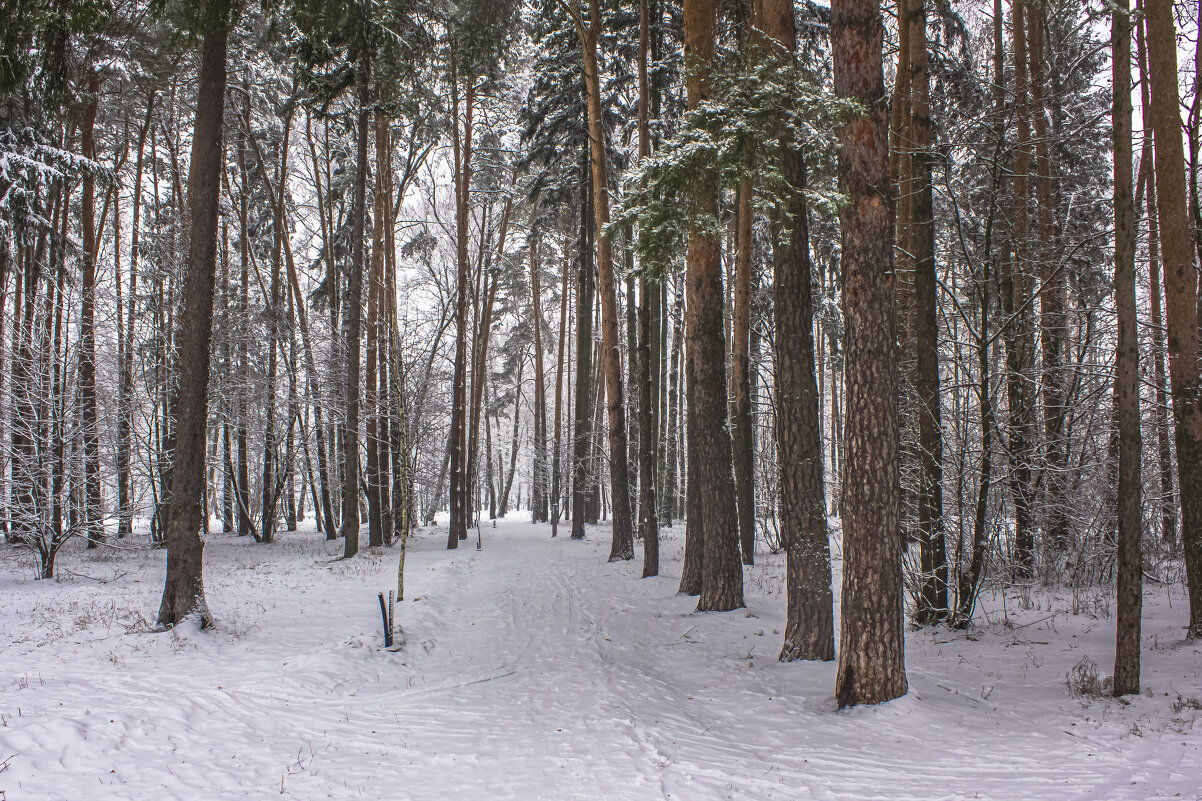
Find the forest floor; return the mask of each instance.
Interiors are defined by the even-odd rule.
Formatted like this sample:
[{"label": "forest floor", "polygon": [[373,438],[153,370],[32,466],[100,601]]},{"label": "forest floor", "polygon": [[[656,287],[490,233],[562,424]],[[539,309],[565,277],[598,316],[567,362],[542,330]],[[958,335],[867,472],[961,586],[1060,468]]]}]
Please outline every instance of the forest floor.
[{"label": "forest floor", "polygon": [[1065,679],[1091,659],[1103,677],[1112,669],[1114,629],[1107,592],[986,592],[979,627],[967,632],[938,629],[907,633],[908,696],[885,705],[835,711],[833,663],[778,663],[784,609],[782,557],[765,553],[746,573],[747,610],[695,614],[695,599],[677,596],[683,531],[666,532],[662,577],[642,581],[639,562],[607,564],[609,530],[597,526],[584,542],[549,538],[549,528],[511,519],[483,530],[483,547],[445,551],[445,528],[425,529],[410,543],[405,599],[396,609],[407,642],[400,652],[383,651],[377,591],[396,586],[396,550],[371,548],[350,561],[311,531],[285,535],[273,546],[222,534],[209,537],[205,553],[208,600],[220,627],[206,634],[185,626],[168,633],[149,633],[162,590],[164,553],[138,547],[87,552],[76,542],[60,559],[60,580],[35,582],[27,553],[0,548],[0,799],[387,799],[391,801],[726,799],[968,799],[1026,800],[1202,798],[1202,643],[1184,641],[1185,605],[1181,586],[1149,585],[1144,612],[1143,695],[1126,700],[1074,696]]}]

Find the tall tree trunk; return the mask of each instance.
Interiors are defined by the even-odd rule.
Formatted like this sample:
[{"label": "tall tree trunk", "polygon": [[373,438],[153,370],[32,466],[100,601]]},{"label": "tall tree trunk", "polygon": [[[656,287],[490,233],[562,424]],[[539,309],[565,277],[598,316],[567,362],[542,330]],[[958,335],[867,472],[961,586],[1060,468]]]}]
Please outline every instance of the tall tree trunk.
[{"label": "tall tree trunk", "polygon": [[[1146,204],[1149,230],[1148,237],[1148,261],[1153,367],[1155,386],[1155,403],[1151,413],[1157,437],[1158,469],[1160,483],[1161,541],[1171,547],[1177,542],[1177,504],[1173,475],[1173,462],[1170,444],[1169,412],[1166,389],[1165,344],[1162,311],[1162,298],[1156,189],[1150,99],[1144,29],[1143,6],[1142,1],[1138,6],[1140,13],[1137,31],[1139,73],[1146,78],[1140,81],[1142,125],[1145,132],[1140,164],[1140,173],[1146,183]],[[1136,207],[1141,206],[1138,197]]]},{"label": "tall tree trunk", "polygon": [[[715,236],[698,224],[691,224],[688,231],[687,276],[687,332],[688,364],[693,386],[688,394],[690,474],[689,482],[703,504],[698,521],[689,516],[689,537],[701,536],[703,544],[702,577],[698,611],[726,611],[743,606],[743,580],[740,556],[728,420],[727,385],[725,367],[724,306],[720,246]],[[686,84],[688,107],[698,108],[710,96],[709,73],[714,55],[714,0],[686,0],[684,4],[685,52],[691,66]],[[705,170],[693,178],[689,199],[695,215],[716,215],[718,195],[716,170]]]},{"label": "tall tree trunk", "polygon": [[[594,369],[590,383],[594,393],[590,399],[592,419],[588,449],[588,493],[586,503],[587,521],[594,525],[603,519],[603,492],[602,481],[606,460],[602,439],[604,428],[605,397],[606,393],[603,373],[604,365],[600,355],[601,344],[595,341],[592,362]],[[594,328],[600,328],[600,316],[598,307]]]},{"label": "tall tree trunk", "polygon": [[588,476],[588,458],[592,433],[590,397],[592,372],[592,324],[594,295],[593,248],[593,229],[590,224],[593,198],[590,185],[592,178],[585,164],[581,171],[580,229],[576,287],[576,365],[572,457],[572,539],[584,539],[587,514]]},{"label": "tall tree trunk", "polygon": [[365,383],[366,431],[366,484],[368,505],[369,541],[370,546],[381,546],[384,542],[386,478],[387,466],[382,459],[380,432],[381,413],[380,404],[381,397],[379,375],[382,364],[384,283],[385,261],[385,233],[390,215],[385,187],[387,178],[391,171],[388,120],[381,109],[375,112],[376,178],[373,197],[374,201],[372,255],[368,295],[367,341]]},{"label": "tall tree trunk", "polygon": [[447,549],[457,549],[459,541],[466,538],[469,483],[467,469],[467,352],[468,324],[467,313],[470,267],[468,252],[471,169],[475,82],[469,78],[466,85],[462,133],[460,129],[458,75],[452,74],[453,142],[455,172],[457,237],[456,344],[454,360],[451,425],[449,436],[450,484],[449,490],[450,516]]},{"label": "tall tree trunk", "polygon": [[632,531],[637,532],[640,518],[638,506],[640,459],[639,454],[639,445],[641,441],[638,377],[638,310],[636,295],[638,282],[634,270],[634,251],[629,231],[624,235],[623,259],[626,276],[624,312],[626,323],[626,382],[628,409],[628,426],[627,479],[631,494],[631,509]]},{"label": "tall tree trunk", "polygon": [[933,141],[930,109],[925,0],[909,0],[909,134],[911,187],[908,249],[913,261],[914,315],[913,319],[914,351],[913,381],[917,405],[919,462],[918,513],[922,575],[917,618],[920,623],[929,624],[945,619],[948,613],[948,579],[943,512],[942,430],[938,328],[937,273],[935,261],[935,236],[932,183]]},{"label": "tall tree trunk", "polygon": [[552,537],[556,537],[562,508],[561,496],[562,411],[566,329],[568,324],[567,314],[570,279],[569,243],[565,241],[558,335],[558,343],[555,382],[554,433],[551,475],[551,521]]},{"label": "tall tree trunk", "polygon": [[835,0],[831,19],[836,95],[860,102],[863,112],[850,115],[840,134],[839,177],[849,202],[841,213],[843,286],[846,352],[846,424],[854,434],[847,439],[842,503],[844,544],[840,647],[835,692],[840,707],[886,701],[906,693],[903,630],[903,588],[898,500],[897,378],[894,354],[895,304],[889,234],[887,101],[884,89],[882,59],[883,30],[879,6],[875,0]]},{"label": "tall tree trunk", "polygon": [[[788,200],[774,211],[772,223],[774,255],[775,356],[777,460],[781,495],[781,543],[787,554],[787,620],[780,660],[834,660],[832,571],[826,516],[821,435],[820,401],[816,378],[811,264],[808,231],[808,208],[804,198],[807,178],[803,153],[791,145],[782,118],[774,121],[782,159],[781,167],[788,184]],[[763,0],[763,25],[775,63],[792,68],[795,57],[796,39],[792,0]]]},{"label": "tall tree trunk", "polygon": [[1202,637],[1202,490],[1202,396],[1198,359],[1198,281],[1186,204],[1186,191],[1177,77],[1177,59],[1172,4],[1166,0],[1151,0],[1146,5],[1147,46],[1149,58],[1152,119],[1154,128],[1157,199],[1166,294],[1165,314],[1168,339],[1170,381],[1174,415],[1186,574],[1190,597],[1189,637]]},{"label": "tall tree trunk", "polygon": [[[332,432],[323,421],[323,403],[318,390],[318,373],[314,356],[304,297],[301,293],[294,263],[290,258],[288,262],[290,288],[297,310],[305,353],[310,393],[313,398],[314,430],[318,453],[318,478],[320,485],[320,508],[326,540],[333,540],[339,537],[333,495],[336,491],[336,459],[330,460],[328,453],[333,444],[327,445]],[[327,204],[322,188],[322,172],[311,128],[311,117],[306,117],[306,139],[313,165],[314,187],[322,236],[322,254],[326,261],[330,295],[331,325],[330,362],[334,363],[337,345],[333,340],[336,332],[337,281],[336,274],[330,267],[333,262],[332,225],[328,223]]]},{"label": "tall tree trunk", "polygon": [[[246,164],[246,145],[240,145],[238,151],[238,163],[242,189],[239,198],[239,239],[240,275],[238,315],[239,319],[237,329],[240,335],[239,372],[243,375],[250,374],[250,338],[248,330],[249,314],[250,231],[249,222],[249,171]],[[236,485],[235,497],[238,510],[238,535],[243,536],[250,534],[254,528],[250,513],[249,458],[247,427],[250,412],[249,393],[246,387],[241,387],[238,392],[239,398],[236,435],[237,452]],[[249,135],[248,124],[246,141],[255,141]]]},{"label": "tall tree trunk", "polygon": [[979,286],[980,321],[976,340],[979,376],[978,397],[980,416],[981,454],[969,567],[961,572],[957,592],[957,608],[953,624],[966,627],[972,618],[989,542],[987,531],[989,494],[992,477],[992,448],[994,423],[992,388],[990,377],[990,311],[991,263],[1008,261],[1004,246],[994,243],[1002,238],[995,235],[995,228],[999,219],[996,209],[997,199],[1002,196],[1003,168],[1002,162],[1005,151],[1005,54],[1004,30],[1001,0],[993,0],[993,78],[992,82],[994,147],[992,170],[992,183],[995,205],[987,224],[985,254]]},{"label": "tall tree trunk", "polygon": [[[675,518],[679,517],[679,507],[680,493],[678,483],[680,455],[680,395],[683,334],[683,304],[678,282],[674,282],[672,318],[670,363],[666,372],[667,396],[664,436],[662,478],[663,498],[661,512],[665,525],[671,527]],[[686,570],[688,562],[686,548]],[[682,588],[685,583],[682,576]]]},{"label": "tall tree trunk", "polygon": [[133,482],[132,467],[135,425],[133,367],[134,328],[137,306],[138,261],[140,256],[141,201],[144,164],[144,151],[147,135],[152,124],[156,95],[152,93],[147,102],[146,118],[138,133],[134,186],[132,192],[132,217],[130,239],[128,296],[123,331],[117,334],[124,339],[123,356],[120,364],[117,436],[118,440],[117,467],[118,474],[119,538],[132,535],[133,511]]},{"label": "tall tree trunk", "polygon": [[484,388],[484,415],[486,479],[490,520],[495,520],[497,516],[497,494],[496,479],[500,477],[494,473],[492,441],[492,422],[487,411],[490,401],[489,383],[486,382]]},{"label": "tall tree trunk", "polygon": [[609,434],[609,460],[612,503],[612,539],[610,561],[633,559],[633,525],[626,456],[628,447],[617,306],[611,237],[606,229],[609,222],[609,189],[599,68],[597,51],[601,25],[600,0],[591,0],[589,25],[577,16],[576,25],[582,46],[587,102],[592,175],[593,209],[596,229],[598,290],[602,317],[602,353]]},{"label": "tall tree trunk", "polygon": [[529,246],[534,334],[534,357],[535,375],[534,398],[534,438],[532,523],[547,522],[548,514],[546,447],[546,406],[542,336],[542,324],[541,289],[538,260],[537,242],[532,240]]},{"label": "tall tree trunk", "polygon": [[[1199,174],[1202,169],[1199,158],[1202,147],[1202,33],[1196,33],[1194,39],[1194,57],[1193,96],[1187,120],[1187,133],[1189,141],[1189,155],[1188,159],[1189,216],[1194,232],[1194,241],[1199,263],[1202,264],[1202,201],[1199,197]],[[1202,31],[1202,0],[1195,4],[1195,24]],[[1200,318],[1202,318],[1202,295],[1200,295]]]},{"label": "tall tree trunk", "polygon": [[[78,373],[78,388],[84,451],[84,478],[86,495],[85,522],[89,549],[97,547],[105,538],[99,459],[99,437],[96,390],[95,351],[95,289],[96,261],[98,248],[94,207],[95,190],[93,172],[87,169],[82,178],[80,210],[82,233],[81,291]],[[88,92],[81,128],[81,150],[84,158],[95,161],[95,123],[101,83],[100,73],[91,68],[88,83]]]},{"label": "tall tree trunk", "polygon": [[[274,542],[275,528],[278,515],[278,497],[281,484],[279,465],[276,417],[279,350],[281,342],[279,322],[282,315],[281,276],[286,235],[284,199],[285,193],[280,191],[272,198],[273,229],[272,268],[268,297],[264,299],[267,308],[268,346],[263,453],[260,540],[265,543]],[[287,159],[291,127],[290,112],[284,119],[276,186],[283,188],[287,180]],[[270,177],[267,164],[260,155],[258,162],[265,181],[270,185]],[[251,136],[248,103],[246,122],[247,137]]]},{"label": "tall tree trunk", "polygon": [[1042,391],[1046,461],[1045,490],[1045,514],[1049,544],[1061,551],[1069,546],[1069,524],[1067,506],[1067,444],[1065,440],[1065,413],[1064,366],[1067,348],[1065,322],[1066,271],[1057,263],[1054,250],[1056,234],[1054,218],[1048,128],[1044,99],[1044,51],[1045,9],[1032,6],[1028,15],[1031,110],[1035,138],[1038,239],[1034,260],[1038,262],[1040,275],[1040,334],[1042,358]]},{"label": "tall tree trunk", "polygon": [[200,45],[200,66],[189,183],[190,225],[184,308],[180,314],[176,338],[180,371],[175,406],[178,418],[172,478],[172,510],[167,522],[166,538],[168,546],[165,588],[156,623],[171,628],[194,614],[202,628],[213,625],[205,597],[202,577],[203,541],[199,535],[204,489],[205,441],[208,401],[209,357],[215,277],[219,189],[222,160],[227,31],[221,28],[205,33]]},{"label": "tall tree trunk", "polygon": [[1010,485],[1015,514],[1015,555],[1018,574],[1031,577],[1034,567],[1034,522],[1032,518],[1034,491],[1032,476],[1036,436],[1034,400],[1034,342],[1031,318],[1030,256],[1028,191],[1031,154],[1026,45],[1025,0],[1014,0],[1012,26],[1014,41],[1015,100],[1017,123],[1017,137],[1012,194],[1013,256],[1001,281],[1003,315],[1007,321],[1004,336],[1007,353],[1007,389],[1009,412],[1009,433]]},{"label": "tall tree trunk", "polygon": [[[754,565],[755,526],[754,446],[750,397],[750,338],[753,231],[754,214],[753,209],[754,182],[751,174],[755,156],[755,146],[750,140],[744,149],[743,168],[748,173],[741,179],[736,198],[735,224],[736,254],[731,327],[731,391],[732,401],[731,439],[741,558],[744,565]],[[753,5],[740,35],[742,48],[750,60],[756,58],[755,29],[761,25],[773,25],[771,21],[760,21],[756,8],[758,2]],[[791,6],[787,16],[792,20]]]},{"label": "tall tree trunk", "polygon": [[[499,278],[491,268],[492,252],[486,250],[488,237],[482,237],[481,243],[480,276],[484,283],[482,308],[480,308],[472,360],[472,382],[469,408],[467,478],[474,500],[478,486],[478,456],[481,418],[486,416],[483,412],[483,401],[485,384],[488,379],[488,356],[491,340],[492,323]],[[497,247],[497,260],[499,261],[504,251],[512,204],[512,196],[506,198],[499,228]],[[468,515],[468,525],[474,520],[479,506],[473,499],[474,504]],[[489,219],[486,212],[485,223]]]},{"label": "tall tree trunk", "polygon": [[[651,322],[661,317],[659,281],[649,280],[645,271],[640,271],[639,280],[637,375],[639,424],[639,533],[644,545],[643,577],[657,576],[659,572],[659,528],[656,489],[657,474],[658,402],[654,390],[658,383],[652,372],[655,362],[653,354],[658,343],[658,333]],[[650,44],[649,0],[640,0],[639,56],[638,67],[639,102],[638,137],[639,159],[649,159],[651,148],[649,118],[650,91],[647,66]]]},{"label": "tall tree trunk", "polygon": [[1130,21],[1128,0],[1117,0],[1112,16],[1113,105],[1112,112],[1115,161],[1114,203],[1115,223],[1115,285],[1118,329],[1115,388],[1119,419],[1119,440],[1116,650],[1113,692],[1115,696],[1138,693],[1140,688],[1140,638],[1142,599],[1142,559],[1140,551],[1142,530],[1139,348],[1135,268],[1136,229],[1132,193],[1132,135]]},{"label": "tall tree trunk", "polygon": [[353,200],[352,252],[347,291],[346,429],[344,435],[344,462],[342,501],[342,535],[344,539],[344,558],[354,557],[359,547],[360,510],[359,451],[360,408],[360,361],[363,282],[365,267],[365,231],[367,212],[366,192],[368,163],[368,142],[370,121],[367,60],[363,56],[357,66],[358,110],[356,169]]}]

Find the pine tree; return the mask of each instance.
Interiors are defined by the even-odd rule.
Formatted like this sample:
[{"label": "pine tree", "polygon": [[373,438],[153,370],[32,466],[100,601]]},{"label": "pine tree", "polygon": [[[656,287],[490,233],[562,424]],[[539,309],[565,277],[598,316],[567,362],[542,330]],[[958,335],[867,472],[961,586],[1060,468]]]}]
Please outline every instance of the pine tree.
[{"label": "pine tree", "polygon": [[1135,218],[1132,194],[1131,73],[1131,37],[1128,0],[1119,0],[1112,14],[1113,104],[1112,114],[1115,158],[1114,209],[1115,221],[1115,285],[1118,331],[1115,390],[1119,418],[1118,539],[1116,654],[1113,691],[1117,695],[1139,693],[1140,628],[1142,603],[1142,560],[1140,550],[1142,531],[1142,505],[1139,356],[1135,270]]},{"label": "pine tree", "polygon": [[223,145],[227,37],[236,10],[230,4],[216,0],[192,12],[198,15],[196,33],[201,36],[199,82],[189,179],[190,231],[184,307],[178,322],[180,379],[177,392],[178,425],[171,484],[172,508],[165,535],[168,549],[166,580],[157,625],[169,628],[194,615],[203,629],[214,623],[203,592],[203,541],[200,536],[205,467],[209,369],[216,262],[218,206]]},{"label": "pine tree", "polygon": [[863,110],[850,116],[841,134],[840,183],[849,198],[841,217],[843,232],[843,310],[846,323],[846,426],[855,433],[846,440],[846,478],[843,484],[844,569],[841,602],[841,632],[835,695],[840,707],[892,700],[908,691],[904,663],[901,557],[901,541],[898,518],[897,381],[893,350],[895,323],[889,236],[887,103],[884,90],[882,61],[883,31],[880,9],[875,0],[835,0],[831,20],[836,94],[860,102]]}]

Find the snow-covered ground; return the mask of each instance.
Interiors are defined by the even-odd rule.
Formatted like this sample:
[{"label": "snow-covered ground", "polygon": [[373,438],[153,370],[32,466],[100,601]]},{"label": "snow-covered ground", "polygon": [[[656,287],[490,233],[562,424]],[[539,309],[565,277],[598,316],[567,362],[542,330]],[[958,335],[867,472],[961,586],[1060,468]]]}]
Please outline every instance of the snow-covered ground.
[{"label": "snow-covered ground", "polygon": [[608,529],[596,527],[585,542],[549,538],[549,528],[514,520],[483,528],[483,550],[445,551],[445,528],[424,531],[410,544],[406,599],[396,610],[408,641],[401,653],[382,651],[377,591],[395,586],[396,552],[385,549],[338,561],[341,546],[301,532],[268,547],[224,534],[208,538],[205,584],[219,630],[148,633],[161,593],[164,553],[139,548],[88,553],[75,546],[60,559],[61,580],[34,582],[26,555],[5,545],[0,553],[0,799],[386,799],[393,801],[724,799],[1202,799],[1202,643],[1184,643],[1182,588],[1149,587],[1144,622],[1144,695],[1128,700],[1074,698],[1065,677],[1085,657],[1109,674],[1115,633],[1104,596],[987,596],[977,631],[915,631],[906,637],[910,695],[886,705],[835,711],[833,664],[777,663],[784,613],[781,557],[765,555],[746,574],[748,609],[726,614],[696,614],[695,599],[677,596],[682,534],[666,533],[663,577],[641,581],[639,563],[607,564]]}]

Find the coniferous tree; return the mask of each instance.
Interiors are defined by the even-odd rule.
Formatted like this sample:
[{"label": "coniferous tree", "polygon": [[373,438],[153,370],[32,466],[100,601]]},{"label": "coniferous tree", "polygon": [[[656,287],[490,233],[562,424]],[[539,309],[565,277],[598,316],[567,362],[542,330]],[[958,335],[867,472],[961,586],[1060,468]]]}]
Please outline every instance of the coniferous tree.
[{"label": "coniferous tree", "polygon": [[830,9],[836,94],[859,102],[862,110],[849,116],[841,134],[840,183],[849,198],[842,214],[843,312],[846,323],[846,424],[853,433],[846,442],[846,476],[843,487],[844,562],[836,697],[840,707],[885,701],[904,695],[907,689],[904,661],[901,559],[897,483],[898,469],[894,305],[888,229],[888,133],[882,62],[883,30],[879,5],[875,0],[836,0]]},{"label": "coniferous tree", "polygon": [[1115,161],[1114,205],[1115,227],[1115,285],[1118,332],[1116,359],[1115,394],[1119,420],[1118,529],[1116,652],[1113,693],[1121,695],[1139,692],[1140,626],[1142,603],[1142,560],[1141,556],[1142,518],[1141,441],[1139,399],[1139,348],[1137,324],[1135,265],[1135,221],[1132,189],[1131,92],[1131,36],[1128,0],[1120,0],[1112,12],[1113,106],[1112,114]]},{"label": "coniferous tree", "polygon": [[[781,541],[786,553],[787,623],[780,657],[784,662],[799,659],[833,660],[834,656],[833,601],[821,441],[820,403],[814,368],[814,310],[809,234],[809,210],[805,198],[807,173],[804,155],[787,136],[783,113],[775,123],[780,141],[780,167],[787,183],[787,200],[776,207],[773,220],[773,291],[775,331],[776,433],[781,491]],[[765,55],[784,70],[795,69],[797,44],[792,3],[763,0],[763,28],[768,40]]]},{"label": "coniferous tree", "polygon": [[203,572],[203,541],[200,535],[205,466],[209,368],[216,261],[218,203],[223,145],[227,37],[237,5],[216,0],[196,9],[195,31],[201,38],[196,117],[189,180],[190,218],[189,254],[184,291],[185,305],[178,322],[179,362],[181,373],[176,402],[179,418],[172,474],[172,507],[165,534],[168,549],[166,581],[157,623],[163,627],[175,626],[194,614],[202,628],[213,625],[204,594]]},{"label": "coniferous tree", "polygon": [[[719,245],[714,234],[699,221],[689,225],[688,242],[687,374],[691,376],[688,409],[689,421],[690,485],[694,485],[701,504],[689,516],[702,518],[691,522],[690,537],[699,536],[703,542],[699,611],[725,611],[743,606],[743,584],[733,483],[726,388],[722,271]],[[690,108],[697,109],[710,95],[709,72],[714,55],[714,4],[709,0],[689,0],[684,4],[686,68],[690,74],[686,84]],[[717,171],[712,168],[694,176],[690,200],[695,216],[717,216]]]},{"label": "coniferous tree", "polygon": [[1155,138],[1155,163],[1160,240],[1164,269],[1166,302],[1165,308],[1178,473],[1187,582],[1190,596],[1189,637],[1202,637],[1202,496],[1195,490],[1202,481],[1202,386],[1197,358],[1199,336],[1197,322],[1198,284],[1187,211],[1184,161],[1177,77],[1177,52],[1171,1],[1149,0],[1145,5],[1147,46],[1149,61],[1150,106]]}]

